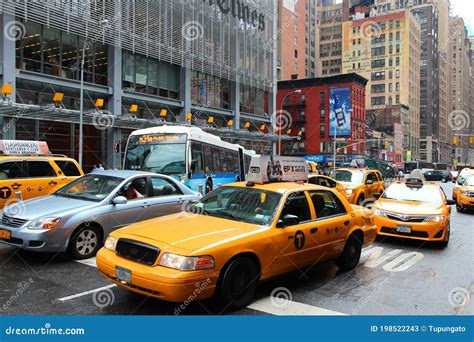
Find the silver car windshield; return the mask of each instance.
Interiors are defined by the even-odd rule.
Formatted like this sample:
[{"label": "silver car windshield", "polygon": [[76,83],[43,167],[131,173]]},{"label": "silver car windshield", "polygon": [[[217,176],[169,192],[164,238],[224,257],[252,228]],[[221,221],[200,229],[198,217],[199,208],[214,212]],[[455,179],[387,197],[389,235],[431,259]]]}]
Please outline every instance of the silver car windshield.
[{"label": "silver car windshield", "polygon": [[110,194],[123,180],[122,178],[100,175],[94,175],[92,174],[81,177],[65,186],[53,194],[57,196],[77,199],[98,202],[102,200]]}]

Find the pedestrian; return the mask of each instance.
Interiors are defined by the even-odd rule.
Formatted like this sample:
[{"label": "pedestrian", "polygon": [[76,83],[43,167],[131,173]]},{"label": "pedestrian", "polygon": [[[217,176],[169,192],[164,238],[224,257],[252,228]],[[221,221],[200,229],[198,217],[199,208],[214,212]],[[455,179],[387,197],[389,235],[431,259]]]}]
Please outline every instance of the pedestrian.
[{"label": "pedestrian", "polygon": [[104,171],[105,170],[102,164],[100,162],[97,169],[97,171]]},{"label": "pedestrian", "polygon": [[93,168],[91,172],[92,173],[99,171],[98,170],[98,168],[96,164],[95,165],[94,163]]},{"label": "pedestrian", "polygon": [[401,180],[399,181],[403,180],[404,176],[404,174],[402,170],[400,169],[399,168],[398,176],[398,180]]}]

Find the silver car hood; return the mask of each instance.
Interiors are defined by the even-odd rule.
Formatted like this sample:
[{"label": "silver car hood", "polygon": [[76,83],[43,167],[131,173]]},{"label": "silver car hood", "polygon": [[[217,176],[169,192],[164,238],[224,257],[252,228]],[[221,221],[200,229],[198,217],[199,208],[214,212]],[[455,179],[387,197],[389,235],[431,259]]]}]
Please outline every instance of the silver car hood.
[{"label": "silver car hood", "polygon": [[51,195],[40,197],[24,201],[15,208],[11,210],[14,215],[10,215],[8,209],[3,211],[6,215],[23,219],[32,220],[41,217],[59,216],[59,217],[71,214],[77,211],[83,211],[92,207],[99,205],[99,202],[94,202],[57,196]]}]

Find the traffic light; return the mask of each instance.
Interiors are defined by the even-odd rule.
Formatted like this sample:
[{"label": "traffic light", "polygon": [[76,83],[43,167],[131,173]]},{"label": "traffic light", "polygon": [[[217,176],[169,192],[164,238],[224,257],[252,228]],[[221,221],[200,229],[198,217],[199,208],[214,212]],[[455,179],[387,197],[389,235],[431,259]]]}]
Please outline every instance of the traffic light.
[{"label": "traffic light", "polygon": [[469,140],[471,145],[474,144],[474,136],[471,136]]},{"label": "traffic light", "polygon": [[454,146],[457,145],[457,136],[454,136],[453,139],[453,144]]}]

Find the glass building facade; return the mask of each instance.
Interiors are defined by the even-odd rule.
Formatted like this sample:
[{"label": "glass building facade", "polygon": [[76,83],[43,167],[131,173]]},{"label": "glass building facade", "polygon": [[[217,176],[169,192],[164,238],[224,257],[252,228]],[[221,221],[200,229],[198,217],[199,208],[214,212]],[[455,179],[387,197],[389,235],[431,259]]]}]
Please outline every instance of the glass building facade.
[{"label": "glass building facade", "polygon": [[[121,147],[129,134],[134,129],[172,122],[185,122],[186,114],[193,113],[193,124],[202,125],[212,116],[217,127],[227,127],[230,121],[235,129],[257,130],[263,124],[271,128],[271,117],[275,110],[276,67],[275,63],[276,5],[273,0],[233,0],[221,2],[198,0],[181,1],[171,0],[152,1],[60,0],[30,1],[25,0],[5,1],[0,6],[1,25],[5,35],[0,39],[1,82],[15,85],[11,99],[16,104],[39,106],[42,110],[22,109],[20,114],[14,105],[10,111],[4,105],[0,111],[0,122],[6,129],[0,131],[0,138],[46,140],[54,152],[77,156],[79,115],[65,115],[65,111],[47,112],[45,108],[52,105],[53,94],[60,91],[64,96],[61,106],[64,110],[79,111],[81,60],[84,55],[84,112],[96,111],[95,101],[99,98],[104,99],[103,109],[120,119],[105,130],[87,121],[84,127],[84,169],[102,161],[110,167],[120,167]],[[248,140],[238,141],[249,148],[259,145],[250,134]],[[137,111],[131,114],[130,107],[137,104]]]}]

